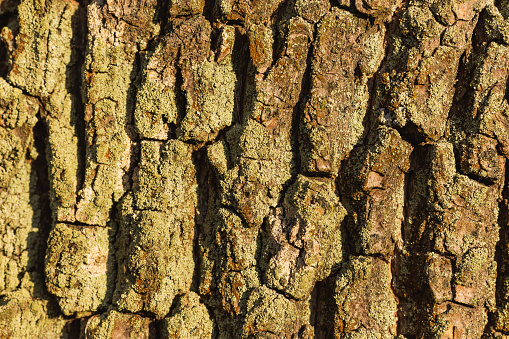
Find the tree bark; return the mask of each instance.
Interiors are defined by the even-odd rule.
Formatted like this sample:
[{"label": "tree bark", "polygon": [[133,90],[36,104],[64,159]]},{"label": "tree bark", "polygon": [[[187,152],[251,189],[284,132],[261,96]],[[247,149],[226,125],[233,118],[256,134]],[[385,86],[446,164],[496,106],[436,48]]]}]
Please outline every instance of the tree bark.
[{"label": "tree bark", "polygon": [[509,188],[506,161],[509,156],[509,4],[506,0],[63,0],[0,0],[0,175],[0,337],[5,338],[441,338],[509,338]]}]

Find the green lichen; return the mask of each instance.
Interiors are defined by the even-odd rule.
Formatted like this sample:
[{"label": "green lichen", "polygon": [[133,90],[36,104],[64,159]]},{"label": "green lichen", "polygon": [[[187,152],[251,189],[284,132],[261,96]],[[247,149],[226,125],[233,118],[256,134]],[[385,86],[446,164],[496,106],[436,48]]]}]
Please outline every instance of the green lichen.
[{"label": "green lichen", "polygon": [[477,59],[473,76],[473,81],[469,84],[472,92],[468,99],[472,101],[467,117],[469,117],[463,123],[464,129],[471,133],[479,132],[490,136],[493,135],[500,143],[504,155],[508,155],[509,135],[506,126],[506,122],[509,116],[509,110],[506,95],[506,84],[508,75],[509,61],[505,56],[509,53],[509,47],[495,42],[491,42],[486,49]]},{"label": "green lichen", "polygon": [[238,271],[228,271],[217,274],[218,278],[217,287],[219,294],[219,298],[221,302],[221,307],[228,315],[233,316],[244,315],[246,311],[246,300],[253,288],[258,288],[261,284],[256,267],[257,266],[252,266],[252,267]]},{"label": "green lichen", "polygon": [[175,93],[170,86],[161,86],[150,80],[150,76],[145,76],[147,77],[142,84],[141,87],[137,93],[136,108],[134,115],[135,117],[135,126],[138,134],[143,138],[163,140],[168,139],[169,128],[167,123],[176,123],[177,109],[175,101]]},{"label": "green lichen", "polygon": [[390,264],[378,259],[370,257],[352,257],[346,264],[337,277],[334,298],[336,305],[336,322],[342,323],[343,327],[337,327],[335,335],[341,338],[348,338],[350,334],[355,338],[360,337],[394,338],[396,333],[397,311],[397,302],[391,288],[392,277]]},{"label": "green lichen", "polygon": [[162,336],[165,338],[188,339],[205,339],[212,338],[214,328],[214,324],[204,304],[200,303],[199,297],[195,292],[190,292],[182,296],[181,296],[176,306],[175,310],[170,317],[164,319],[161,324],[162,330]]},{"label": "green lichen", "polygon": [[24,171],[19,167],[24,165],[25,156],[27,148],[31,149],[31,143],[33,142],[32,129],[37,121],[36,114],[39,108],[37,101],[23,95],[21,90],[13,88],[5,80],[0,78],[0,102],[4,108],[0,112],[0,187],[8,188],[10,185],[11,178],[17,173],[22,174]]},{"label": "green lichen", "polygon": [[291,132],[291,120],[293,108],[298,102],[312,30],[312,26],[300,18],[294,18],[288,22],[288,35],[284,43],[285,52],[270,69],[265,79],[258,79],[253,86],[249,95],[255,101],[249,102],[243,115],[242,124],[231,127],[226,136],[230,152],[231,166],[225,174],[220,176],[220,185],[223,191],[220,197],[222,203],[235,209],[249,226],[260,226],[272,207],[277,207],[281,192],[288,183],[294,172],[295,162],[293,158]]},{"label": "green lichen", "polygon": [[17,87],[22,88],[32,95],[47,97],[56,90],[65,90],[66,65],[70,64],[72,51],[69,47],[72,39],[73,31],[71,25],[71,20],[78,8],[78,4],[58,1],[47,1],[42,7],[40,3],[30,1],[22,1],[18,7],[18,13],[20,32],[17,37],[18,51],[14,57],[12,70],[9,74],[8,80]]},{"label": "green lichen", "polygon": [[[65,329],[61,313],[78,319],[110,307],[106,313],[79,321],[87,338],[147,338],[157,333],[166,337],[273,338],[321,337],[364,338],[427,337],[462,336],[476,338],[493,323],[500,331],[509,332],[504,294],[495,302],[496,281],[505,282],[504,258],[497,272],[494,249],[504,249],[504,194],[504,156],[509,154],[507,87],[507,4],[498,0],[487,6],[485,0],[412,0],[406,5],[397,0],[336,1],[332,9],[330,1],[218,1],[211,7],[214,23],[202,16],[205,0],[147,1],[138,7],[116,1],[69,2],[24,0],[19,7],[20,32],[7,81],[0,79],[0,318],[0,336],[64,337],[77,322]],[[53,224],[40,224],[47,211],[45,174],[34,146],[34,130],[38,149],[46,144]],[[76,74],[83,55],[82,98],[77,98]],[[43,265],[37,255],[47,248],[46,277],[37,276]],[[383,25],[399,8],[389,33]],[[44,292],[46,288],[58,298],[61,310]],[[81,55],[81,32],[86,34],[87,50]],[[114,244],[109,229],[118,223]],[[169,21],[161,33],[158,21]],[[16,30],[2,32],[5,41]],[[118,271],[111,265],[113,248]],[[45,230],[52,227],[47,246]],[[43,121],[35,127],[37,112]]]},{"label": "green lichen", "polygon": [[482,20],[483,26],[483,32],[485,35],[487,41],[497,40],[505,43],[505,44],[509,43],[509,21],[508,17],[509,12],[506,6],[504,9],[504,2],[500,2],[498,8],[489,2],[485,8],[484,8]]},{"label": "green lichen", "polygon": [[73,51],[72,47],[75,42],[76,28],[72,21],[79,8],[78,3],[67,3],[59,1],[47,1],[44,7],[39,7],[36,2],[23,1],[18,8],[20,27],[20,32],[17,37],[18,48],[12,60],[12,70],[9,74],[8,81],[32,95],[44,99],[44,109],[42,113],[46,120],[49,131],[49,145],[48,152],[51,189],[51,201],[55,218],[64,221],[74,221],[75,192],[77,188],[78,154],[77,138],[74,125],[76,124],[75,109],[76,95],[67,83],[75,80],[68,70],[72,67],[74,62],[71,58]]},{"label": "green lichen", "polygon": [[134,124],[137,132],[142,139],[146,138],[164,140],[168,139],[169,123],[176,123],[178,113],[176,101],[176,90],[175,85],[177,73],[176,61],[179,44],[178,38],[174,35],[169,35],[159,40],[154,52],[147,52],[143,54],[142,69],[142,81],[136,95],[136,107],[134,113]]},{"label": "green lichen", "polygon": [[240,271],[256,265],[256,261],[257,241],[258,233],[256,229],[250,229],[245,227],[240,217],[232,213],[226,209],[222,208],[218,210],[216,215],[217,219],[217,230],[224,238],[219,245],[223,248],[224,252],[223,257],[225,261],[221,266],[228,270],[233,270]]},{"label": "green lichen", "polygon": [[84,334],[87,339],[113,339],[121,337],[128,339],[147,339],[151,338],[150,333],[150,327],[152,320],[135,314],[129,314],[121,313],[113,309],[111,309],[105,313],[89,318],[86,324]]},{"label": "green lichen", "polygon": [[169,8],[169,14],[172,16],[177,16],[194,15],[202,13],[205,5],[205,0],[171,0]]},{"label": "green lichen", "polygon": [[20,89],[13,87],[4,79],[0,77],[0,99],[2,103],[2,110],[0,114],[0,127],[3,129],[13,129],[21,127],[26,124],[33,126],[37,121],[36,116],[39,106],[37,101],[33,98],[24,95]]},{"label": "green lichen", "polygon": [[200,142],[213,140],[219,131],[232,124],[233,119],[234,99],[236,78],[231,61],[231,57],[228,57],[220,64],[206,60],[202,63],[191,67],[194,88],[187,88],[186,93],[186,115],[180,123],[177,133],[179,139],[186,141],[191,141]]},{"label": "green lichen", "polygon": [[37,121],[36,115],[39,110],[39,103],[36,99],[22,94],[21,90],[10,86],[4,79],[0,79],[0,227],[0,293],[2,297],[2,304],[0,308],[0,338],[26,338],[30,337],[65,338],[66,334],[62,334],[67,321],[58,315],[58,306],[50,301],[51,297],[44,288],[44,278],[39,273],[43,264],[40,259],[40,251],[44,249],[43,241],[44,237],[41,213],[43,199],[37,189],[38,179],[33,161],[39,156],[34,144],[33,128]]},{"label": "green lichen", "polygon": [[33,128],[37,121],[36,115],[39,106],[37,101],[22,94],[21,90],[11,87],[4,79],[0,79],[0,137],[0,294],[16,291],[20,286],[22,279],[26,272],[35,270],[39,262],[34,259],[35,252],[39,249],[40,243],[33,237],[40,234],[40,213],[39,197],[35,191],[38,178],[33,170],[33,161],[38,155],[34,143]]},{"label": "green lichen", "polygon": [[318,22],[330,9],[331,5],[329,1],[323,0],[297,0],[294,5],[296,13],[303,18],[314,23]]},{"label": "green lichen", "polygon": [[231,168],[230,159],[230,155],[228,151],[228,145],[223,139],[207,147],[207,158],[209,162],[219,177],[225,176],[227,171],[230,166]]},{"label": "green lichen", "polygon": [[[462,286],[456,286],[456,299],[460,299],[461,302],[475,305],[479,303],[483,304],[486,300],[490,298],[494,299],[494,296],[489,292],[495,285],[495,281],[491,271],[490,264],[493,258],[490,258],[490,254],[486,248],[473,248],[463,255],[463,256],[457,265],[454,277],[456,282],[454,283]],[[463,285],[471,292],[464,295],[458,295]],[[490,303],[493,304],[493,299]]]},{"label": "green lichen", "polygon": [[153,34],[157,33],[158,27],[152,23],[155,9],[150,13],[146,13],[139,19],[144,22],[139,26],[132,26],[108,13],[108,6],[91,3],[87,8],[88,25],[95,28],[88,31],[87,42],[87,50],[84,63],[83,80],[85,85],[84,96],[86,129],[87,159],[83,188],[80,190],[76,213],[76,220],[87,224],[104,226],[109,219],[110,211],[114,201],[118,201],[123,195],[125,191],[124,175],[128,172],[131,142],[125,126],[128,121],[127,112],[134,99],[129,95],[132,84],[132,73],[135,68],[138,45],[143,45]]},{"label": "green lichen", "polygon": [[31,188],[31,182],[37,180],[35,176],[30,174],[31,168],[29,164],[23,162],[16,169],[16,173],[13,174],[8,183],[8,189],[0,191],[0,231],[0,292],[3,293],[14,291],[19,287],[20,279],[25,271],[34,269],[34,265],[33,256],[39,245],[33,239],[34,235],[39,234],[38,223],[40,216],[39,207],[37,201],[31,198],[33,191],[33,185]]},{"label": "green lichen", "polygon": [[[472,10],[468,6],[460,10],[463,16],[470,12],[473,17],[464,18],[465,21],[457,21],[455,16],[444,2],[435,2],[419,5],[411,4],[401,17],[398,33],[391,36],[391,44],[394,48],[386,60],[389,66],[383,78],[379,83],[379,92],[376,97],[376,111],[379,111],[385,124],[401,128],[411,128],[413,133],[423,139],[438,140],[446,133],[447,125],[447,119],[453,103],[455,81],[462,53],[469,48],[470,43],[467,37],[471,36],[475,26],[470,20],[474,17],[476,9]],[[436,21],[449,21],[452,17],[453,22],[448,22],[449,28]],[[447,11],[447,15],[441,12],[443,10]]]},{"label": "green lichen", "polygon": [[282,338],[289,338],[300,329],[300,321],[297,307],[294,302],[287,299],[283,296],[272,290],[265,287],[260,287],[252,292],[247,302],[247,306],[249,310],[247,314],[243,325],[241,338],[248,338],[251,336],[260,336],[266,333],[270,333]]},{"label": "green lichen", "polygon": [[[125,236],[126,240],[121,245],[126,246],[120,263],[122,270],[119,277],[119,284],[114,302],[120,310],[134,312],[146,311],[161,319],[167,315],[175,296],[189,289],[191,284],[194,267],[192,244],[193,230],[186,229],[182,236],[180,228],[186,226],[180,224],[172,215],[161,212],[149,211],[141,211],[132,222],[123,224],[123,232],[128,232]],[[127,234],[132,228],[132,236]]]},{"label": "green lichen", "polygon": [[0,308],[0,337],[5,338],[40,338],[71,339],[66,330],[68,324],[68,320],[60,316],[49,316],[58,314],[58,307],[46,298],[34,300],[29,291],[25,289],[22,289],[5,297]]},{"label": "green lichen", "polygon": [[239,216],[228,209],[220,207],[212,207],[207,214],[207,218],[200,243],[200,248],[203,254],[201,262],[200,292],[204,295],[211,294],[211,289],[217,292],[215,296],[220,302],[220,307],[223,311],[232,316],[237,316],[245,313],[245,300],[250,290],[261,285],[259,274],[257,270],[257,258],[259,251],[259,230],[255,228],[248,228]]},{"label": "green lichen", "polygon": [[283,140],[272,138],[267,130],[256,121],[251,120],[244,126],[237,125],[228,132],[227,137],[231,158],[237,158],[237,165],[228,170],[221,178],[221,185],[228,194],[223,194],[221,198],[224,204],[236,207],[239,212],[250,225],[261,225],[264,216],[268,215],[270,207],[275,207],[279,199],[279,193],[291,178],[291,167],[293,155],[289,144],[285,145]]},{"label": "green lichen", "polygon": [[115,303],[121,310],[133,312],[148,311],[160,319],[166,316],[176,295],[188,290],[191,284],[194,267],[193,253],[194,215],[197,197],[195,172],[190,147],[178,140],[171,140],[166,143],[154,141],[143,141],[141,147],[141,159],[136,181],[134,199],[130,193],[121,205],[122,220],[120,229],[122,234],[120,242],[122,249],[119,264],[122,268],[119,277],[119,286],[116,291]]},{"label": "green lichen", "polygon": [[[49,235],[47,248],[45,272],[48,291],[57,297],[63,314],[69,316],[76,314],[83,314],[106,308],[110,304],[114,286],[115,272],[114,259],[109,237],[111,230],[107,227],[82,227],[63,224],[56,224]],[[68,251],[69,247],[73,249],[72,253]]]},{"label": "green lichen", "polygon": [[141,159],[137,175],[135,195],[137,209],[161,210],[161,211],[174,213],[179,218],[184,218],[187,213],[191,213],[196,203],[196,191],[197,187],[195,175],[196,171],[193,164],[191,150],[189,146],[182,142],[177,140],[171,140],[165,143],[154,141],[141,141]]},{"label": "green lichen", "polygon": [[450,326],[450,322],[442,318],[437,319],[439,320],[432,322],[429,327],[429,331],[433,339],[437,338],[437,339],[442,337]]},{"label": "green lichen", "polygon": [[[130,83],[130,74],[133,66],[134,58],[133,53],[125,53],[126,47],[123,42],[110,47],[102,42],[108,37],[96,40],[90,37],[91,41],[85,63],[86,75],[89,83],[86,94],[86,111],[85,120],[87,124],[87,150],[88,157],[85,172],[85,181],[79,195],[81,199],[77,206],[76,219],[81,222],[94,225],[105,225],[109,218],[109,212],[114,200],[118,200],[124,192],[122,177],[129,167],[125,155],[130,154],[130,141],[124,127],[126,116],[126,98]],[[98,9],[91,8],[91,13],[98,12]],[[99,13],[94,19],[99,20]]]},{"label": "green lichen", "polygon": [[341,338],[348,339],[380,339],[382,338],[381,334],[375,331],[363,328],[359,328],[359,329],[353,332],[348,333],[342,336]]}]

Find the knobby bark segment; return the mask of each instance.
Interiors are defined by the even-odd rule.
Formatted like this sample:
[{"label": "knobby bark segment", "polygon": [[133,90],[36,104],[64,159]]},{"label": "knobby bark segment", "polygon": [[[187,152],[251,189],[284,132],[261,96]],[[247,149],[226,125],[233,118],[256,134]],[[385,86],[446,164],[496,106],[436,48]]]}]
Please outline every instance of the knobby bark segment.
[{"label": "knobby bark segment", "polygon": [[509,152],[509,2],[501,0],[258,0],[86,0],[8,0],[0,3],[0,337],[12,338],[418,338],[504,338],[509,336],[509,189],[505,165]]}]

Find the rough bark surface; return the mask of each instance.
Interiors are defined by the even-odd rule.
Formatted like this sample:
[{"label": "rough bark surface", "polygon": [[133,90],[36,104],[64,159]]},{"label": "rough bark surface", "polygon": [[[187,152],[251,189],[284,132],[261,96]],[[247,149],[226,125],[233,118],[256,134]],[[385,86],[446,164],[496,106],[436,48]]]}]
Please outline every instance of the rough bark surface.
[{"label": "rough bark surface", "polygon": [[0,338],[343,338],[347,339],[509,338],[509,172],[505,171],[509,152],[509,0],[64,0],[0,0]]}]

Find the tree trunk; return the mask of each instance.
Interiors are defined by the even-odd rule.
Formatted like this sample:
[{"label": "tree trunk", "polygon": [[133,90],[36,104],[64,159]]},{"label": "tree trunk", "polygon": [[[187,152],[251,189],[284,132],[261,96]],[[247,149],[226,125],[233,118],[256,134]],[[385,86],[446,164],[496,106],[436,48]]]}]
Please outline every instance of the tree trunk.
[{"label": "tree trunk", "polygon": [[439,338],[509,338],[509,184],[505,166],[509,151],[509,2],[505,0],[88,0],[0,0],[0,195],[0,337],[5,338]]}]

